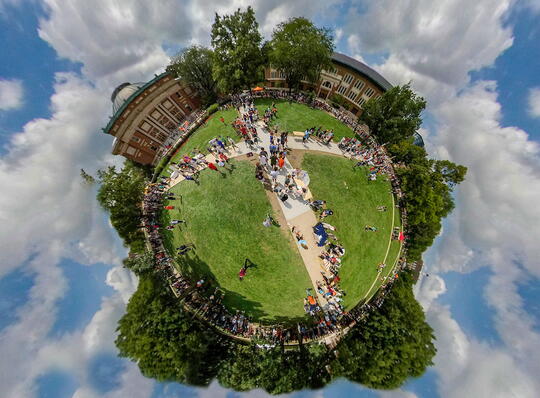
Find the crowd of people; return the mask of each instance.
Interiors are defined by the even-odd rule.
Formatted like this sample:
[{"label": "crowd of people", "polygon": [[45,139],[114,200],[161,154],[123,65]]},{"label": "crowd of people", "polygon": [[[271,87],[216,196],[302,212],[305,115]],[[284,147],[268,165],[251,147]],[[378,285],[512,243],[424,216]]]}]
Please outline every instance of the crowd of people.
[{"label": "crowd of people", "polygon": [[[382,279],[383,283],[377,294],[370,303],[362,303],[349,311],[344,311],[343,298],[347,293],[340,288],[339,268],[346,251],[333,233],[337,231],[326,219],[333,214],[333,210],[327,209],[325,200],[313,200],[308,203],[319,215],[319,222],[312,228],[322,249],[320,256],[324,270],[316,284],[316,294],[311,287],[307,289],[304,304],[305,311],[313,316],[313,323],[284,326],[266,326],[253,322],[250,316],[240,311],[232,313],[224,306],[222,292],[201,279],[195,283],[180,273],[174,265],[175,260],[164,248],[160,229],[173,230],[182,226],[186,221],[173,219],[166,225],[161,225],[159,218],[160,212],[176,208],[169,202],[181,199],[167,190],[167,178],[161,177],[158,182],[148,185],[143,200],[143,227],[155,258],[156,269],[165,273],[174,292],[193,313],[209,322],[226,334],[242,338],[256,338],[265,340],[273,344],[295,344],[321,338],[358,322],[374,307],[380,307],[389,288],[398,275],[399,270],[407,267],[404,250],[391,277]],[[307,190],[295,181],[300,178],[301,170],[294,170],[286,175],[284,184],[277,184],[277,176],[281,171],[289,149],[287,145],[288,134],[269,127],[270,121],[277,117],[278,111],[275,102],[266,109],[261,118],[251,95],[234,95],[227,106],[236,108],[240,115],[232,124],[236,132],[252,149],[257,151],[256,177],[263,182],[269,181],[272,189],[282,201],[286,201],[290,195],[303,200]],[[343,152],[358,160],[357,166],[370,166],[370,174],[387,176],[391,182],[393,191],[402,210],[403,222],[406,223],[406,211],[402,205],[402,194],[391,163],[383,147],[376,144],[365,128],[320,100],[313,100],[310,105],[328,111],[356,131],[358,137],[341,139],[339,146]],[[185,179],[198,182],[198,173],[206,167],[218,171],[215,165],[224,166],[228,161],[228,147],[235,146],[235,140],[228,136],[218,136],[208,142],[207,151],[215,157],[215,163],[207,161],[202,153],[196,150],[189,156],[184,156],[172,165],[172,170],[181,173]],[[257,93],[257,97],[267,97],[305,103],[310,99],[304,94],[276,90]],[[314,127],[306,130],[307,139],[318,139],[329,143],[333,137],[333,131]],[[271,139],[268,151],[260,146],[261,142],[255,125],[260,119],[268,129]],[[183,256],[195,247],[187,244],[177,248],[177,256]],[[307,246],[307,242],[300,232],[293,227],[293,232],[300,246]],[[247,268],[244,264],[239,273],[240,280],[246,277]],[[386,206],[379,206],[377,210],[386,212]],[[319,302],[318,296],[323,297],[324,303]]]}]

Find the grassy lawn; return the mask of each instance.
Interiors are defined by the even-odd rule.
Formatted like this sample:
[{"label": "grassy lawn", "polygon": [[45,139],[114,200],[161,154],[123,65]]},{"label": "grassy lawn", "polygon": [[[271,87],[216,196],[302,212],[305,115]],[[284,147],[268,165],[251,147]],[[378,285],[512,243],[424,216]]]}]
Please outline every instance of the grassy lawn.
[{"label": "grassy lawn", "polygon": [[[238,114],[234,108],[230,110],[218,111],[210,116],[208,120],[196,130],[180,148],[173,157],[172,161],[176,162],[181,157],[187,154],[190,154],[193,149],[197,148],[203,153],[207,153],[206,147],[208,146],[208,141],[217,136],[221,135],[225,137],[229,136],[238,142],[239,137],[230,125],[236,118]],[[163,171],[161,175],[168,177],[171,173],[167,166]],[[219,119],[223,117],[227,126],[223,125]]]},{"label": "grassy lawn", "polygon": [[[232,310],[244,310],[256,320],[265,321],[283,321],[304,317],[303,300],[306,288],[312,286],[309,277],[291,236],[275,226],[267,228],[262,225],[264,218],[272,209],[262,185],[254,178],[254,166],[246,161],[232,161],[235,168],[231,173],[224,170],[225,177],[212,170],[201,171],[200,186],[187,180],[170,189],[177,195],[182,195],[182,205],[178,200],[171,203],[177,208],[163,213],[164,222],[169,218],[186,220],[188,224],[172,231],[163,231],[169,251],[185,242],[195,244],[196,248],[181,265],[182,271],[194,278],[202,277],[221,287],[225,292],[224,304]],[[247,257],[257,266],[249,269],[243,281],[239,281],[238,273]]]},{"label": "grassy lawn", "polygon": [[[392,200],[390,183],[379,177],[376,181],[367,181],[367,168],[353,168],[353,163],[346,158],[308,153],[304,156],[302,168],[308,171],[311,180],[310,188],[315,198],[327,200],[327,207],[334,210],[334,215],[327,218],[328,222],[337,228],[336,236],[340,239],[346,250],[340,272],[341,286],[347,293],[344,300],[347,309],[353,308],[369,292],[368,298],[375,293],[381,282],[377,281],[370,291],[371,286],[378,276],[377,265],[383,261],[386,255],[392,226]],[[398,242],[392,242],[386,262],[387,266],[381,275],[385,275],[396,259],[399,248]],[[377,227],[379,231],[371,232],[363,230],[366,224]],[[375,209],[382,205],[387,206],[387,212],[380,212]],[[396,212],[396,221],[400,222]]]},{"label": "grassy lawn", "polygon": [[276,100],[263,98],[255,100],[255,104],[262,116],[267,107],[271,105],[274,101],[278,110],[278,117],[271,123],[278,126],[280,130],[295,131],[303,131],[307,128],[322,126],[323,129],[334,129],[334,140],[338,141],[345,136],[352,137],[354,133],[351,129],[330,115],[323,111],[316,109],[312,109],[306,105],[295,103],[290,104],[284,100]]}]

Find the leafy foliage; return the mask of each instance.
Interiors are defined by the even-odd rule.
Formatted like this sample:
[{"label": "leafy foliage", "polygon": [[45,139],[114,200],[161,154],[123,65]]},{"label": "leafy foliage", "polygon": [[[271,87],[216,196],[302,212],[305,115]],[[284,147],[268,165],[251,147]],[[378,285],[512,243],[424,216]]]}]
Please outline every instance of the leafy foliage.
[{"label": "leafy foliage", "polygon": [[216,103],[215,103],[211,105],[207,108],[208,115],[210,115],[218,111],[219,105]]},{"label": "leafy foliage", "polygon": [[149,251],[145,251],[142,253],[134,253],[129,256],[123,260],[123,265],[138,275],[148,272],[154,269],[155,263],[154,255]]},{"label": "leafy foliage", "polygon": [[370,99],[364,104],[362,113],[358,120],[365,123],[369,126],[372,135],[377,138],[378,142],[382,144],[387,143],[394,144],[413,136],[421,125],[422,121],[420,114],[425,109],[426,101],[421,97],[417,96],[408,84],[403,86],[396,86],[392,88],[379,97]]},{"label": "leafy foliage", "polygon": [[212,75],[213,65],[213,51],[205,47],[193,45],[185,49],[174,57],[171,62],[167,67],[167,71],[172,72],[194,90],[198,91],[202,99],[202,102],[206,105],[213,103],[217,97],[217,84]]},{"label": "leafy foliage", "polygon": [[85,170],[81,168],[80,171],[81,178],[82,178],[84,182],[88,185],[92,185],[95,183],[95,179],[92,175],[88,174]]},{"label": "leafy foliage", "polygon": [[219,88],[224,92],[231,93],[237,92],[260,80],[264,59],[261,49],[262,36],[259,31],[253,8],[249,6],[246,11],[237,10],[234,14],[221,16],[216,13],[211,35],[211,42],[214,50],[213,63],[213,78],[217,80]]},{"label": "leafy foliage", "polygon": [[292,18],[285,22],[280,23],[274,31],[272,39],[269,46],[270,48],[268,55],[269,59],[271,65],[284,74],[287,83],[290,89],[298,89],[301,80],[307,80],[313,82],[317,80],[322,69],[331,65],[331,56],[334,49],[333,37],[329,29],[323,28],[317,28],[312,22],[305,18],[299,17],[297,18]]},{"label": "leafy foliage", "polygon": [[442,218],[446,217],[455,206],[451,195],[454,187],[464,180],[467,171],[466,167],[455,164],[447,160],[437,160],[429,159],[425,150],[412,144],[411,140],[405,140],[398,144],[389,146],[388,150],[395,162],[403,163],[405,167],[396,167],[396,173],[400,179],[402,189],[405,194],[404,199],[408,214],[408,259],[412,261],[419,259],[421,255],[431,244],[440,231]]},{"label": "leafy foliage", "polygon": [[396,282],[381,308],[377,311],[373,311],[366,320],[347,336],[337,347],[337,359],[330,365],[334,374],[343,376],[372,388],[383,389],[393,389],[402,385],[408,377],[419,377],[431,363],[436,351],[433,343],[434,337],[432,328],[426,323],[424,312],[412,293],[412,277],[405,272],[400,279]]},{"label": "leafy foliage", "polygon": [[121,237],[126,245],[130,247],[132,251],[139,252],[144,249],[144,234],[140,228],[141,210],[140,206],[146,181],[144,172],[131,161],[126,161],[121,171],[117,171],[115,166],[111,166],[105,170],[98,170],[98,179],[101,185],[98,191],[97,199],[101,206],[110,213],[110,221]]},{"label": "leafy foliage", "polygon": [[222,353],[227,346],[227,342],[220,342],[220,337],[210,330],[202,326],[189,314],[183,311],[179,303],[172,295],[169,289],[154,274],[146,274],[141,276],[137,290],[128,303],[126,314],[121,318],[117,329],[119,334],[115,342],[120,352],[120,356],[129,358],[136,361],[143,375],[154,378],[160,381],[175,381],[197,385],[207,385],[215,377]]},{"label": "leafy foliage", "polygon": [[237,346],[230,357],[221,364],[217,379],[223,386],[240,391],[245,391],[257,388],[262,388],[272,394],[281,394],[305,388],[320,388],[332,380],[327,372],[324,365],[328,363],[329,353],[325,346],[313,346],[297,348],[290,350],[284,350],[279,346],[266,350],[258,349],[252,346]]}]

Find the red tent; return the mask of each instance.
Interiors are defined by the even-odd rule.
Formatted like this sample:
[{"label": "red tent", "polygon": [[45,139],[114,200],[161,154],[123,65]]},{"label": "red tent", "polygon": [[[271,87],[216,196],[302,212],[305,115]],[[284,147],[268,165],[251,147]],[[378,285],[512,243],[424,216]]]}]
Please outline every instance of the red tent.
[{"label": "red tent", "polygon": [[400,231],[399,238],[400,241],[403,241],[405,238],[404,234],[402,234],[404,233]]}]

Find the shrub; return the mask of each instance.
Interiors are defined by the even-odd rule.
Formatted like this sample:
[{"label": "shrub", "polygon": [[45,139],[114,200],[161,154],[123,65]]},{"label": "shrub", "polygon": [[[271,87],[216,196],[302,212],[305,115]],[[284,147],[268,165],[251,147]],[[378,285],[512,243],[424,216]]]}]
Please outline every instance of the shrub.
[{"label": "shrub", "polygon": [[164,156],[156,166],[154,172],[154,176],[153,180],[158,176],[159,176],[168,163],[170,159],[170,157],[168,156]]},{"label": "shrub", "polygon": [[211,105],[207,108],[208,115],[210,115],[214,113],[218,110],[219,106],[217,103],[215,103]]}]

